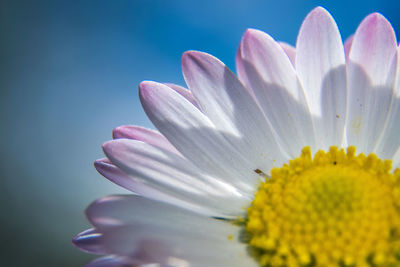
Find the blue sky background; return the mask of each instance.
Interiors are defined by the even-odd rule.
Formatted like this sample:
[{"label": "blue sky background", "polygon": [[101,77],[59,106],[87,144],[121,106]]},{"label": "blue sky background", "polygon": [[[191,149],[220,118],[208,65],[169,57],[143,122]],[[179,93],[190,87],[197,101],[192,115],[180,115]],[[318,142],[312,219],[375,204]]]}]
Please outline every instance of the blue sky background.
[{"label": "blue sky background", "polygon": [[236,1],[228,0],[178,1],[170,0],[158,1],[144,0],[118,1],[34,1],[2,0],[0,4],[0,118],[1,122],[0,141],[0,206],[2,213],[0,220],[1,231],[0,248],[3,266],[80,266],[92,258],[71,246],[72,237],[89,226],[83,215],[84,208],[94,199],[110,194],[127,192],[104,179],[94,169],[91,162],[102,156],[101,144],[111,138],[112,128],[125,124],[135,124],[152,127],[141,107],[137,94],[137,85],[142,79],[183,84],[180,66],[180,55],[187,50],[200,50],[213,54],[234,70],[234,58],[242,33],[249,27],[263,30],[279,40],[294,44],[301,22],[309,11],[317,5],[326,7],[335,17],[344,38],[350,35],[365,16],[374,11],[379,11],[391,21],[396,30],[400,32],[399,2],[386,0],[376,1],[329,0],[325,1],[289,0],[271,1]]}]

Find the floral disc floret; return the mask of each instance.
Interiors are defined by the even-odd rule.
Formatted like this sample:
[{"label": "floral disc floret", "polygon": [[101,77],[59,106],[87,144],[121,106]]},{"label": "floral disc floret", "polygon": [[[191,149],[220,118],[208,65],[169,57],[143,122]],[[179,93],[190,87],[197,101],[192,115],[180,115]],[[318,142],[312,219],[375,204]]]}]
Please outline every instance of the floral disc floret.
[{"label": "floral disc floret", "polygon": [[305,147],[300,156],[282,167],[272,169],[271,175],[262,182],[251,205],[247,210],[245,228],[251,254],[257,259],[261,266],[398,266],[400,251],[400,169],[391,172],[391,160],[380,160],[374,153],[367,156],[363,154],[355,155],[355,147],[349,147],[346,151],[332,146],[328,152],[318,151],[312,159],[310,147]]}]

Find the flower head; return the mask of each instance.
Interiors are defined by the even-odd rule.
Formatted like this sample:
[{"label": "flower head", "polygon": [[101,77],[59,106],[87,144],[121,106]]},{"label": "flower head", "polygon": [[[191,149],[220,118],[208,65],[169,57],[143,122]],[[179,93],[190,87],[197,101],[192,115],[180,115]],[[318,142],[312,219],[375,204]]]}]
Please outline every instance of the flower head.
[{"label": "flower head", "polygon": [[91,204],[85,212],[93,228],[75,236],[74,243],[84,251],[107,256],[89,263],[89,267],[112,266],[139,266],[152,263],[164,266],[394,266],[400,265],[400,169],[400,139],[397,134],[400,123],[400,73],[397,42],[392,27],[382,15],[374,13],[363,20],[353,36],[343,43],[335,22],[327,11],[318,7],[307,16],[301,27],[295,48],[275,40],[261,31],[250,29],[244,33],[236,58],[238,78],[219,60],[205,53],[193,51],[185,52],[182,58],[182,69],[189,90],[176,85],[145,81],[140,84],[139,93],[143,108],[159,132],[136,126],[120,126],[113,131],[114,140],[105,143],[103,148],[107,158],[95,161],[95,168],[107,178],[119,185],[132,191],[134,195],[105,197]]}]

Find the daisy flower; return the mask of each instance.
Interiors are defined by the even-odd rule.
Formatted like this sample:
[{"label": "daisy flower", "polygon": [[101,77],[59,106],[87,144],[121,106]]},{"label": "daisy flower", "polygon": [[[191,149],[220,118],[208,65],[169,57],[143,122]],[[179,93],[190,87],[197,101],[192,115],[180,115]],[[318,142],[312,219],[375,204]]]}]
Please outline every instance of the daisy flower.
[{"label": "daisy flower", "polygon": [[395,34],[389,22],[378,12],[367,16],[361,23],[353,36],[343,43],[335,21],[325,9],[318,7],[307,16],[300,29],[295,48],[277,41],[262,31],[250,29],[244,33],[236,58],[238,78],[219,60],[206,53],[190,51],[183,54],[181,67],[189,90],[176,85],[145,81],[139,85],[139,94],[145,112],[159,131],[155,131],[136,126],[122,126],[114,129],[113,140],[105,143],[103,147],[106,158],[95,161],[95,168],[109,180],[135,193],[131,195],[110,196],[97,200],[86,209],[86,216],[94,227],[75,236],[74,244],[84,251],[105,256],[88,263],[89,267],[158,266],[238,266],[398,266],[400,262],[400,171],[400,140],[398,136],[400,123],[400,72],[398,66],[398,49]]}]

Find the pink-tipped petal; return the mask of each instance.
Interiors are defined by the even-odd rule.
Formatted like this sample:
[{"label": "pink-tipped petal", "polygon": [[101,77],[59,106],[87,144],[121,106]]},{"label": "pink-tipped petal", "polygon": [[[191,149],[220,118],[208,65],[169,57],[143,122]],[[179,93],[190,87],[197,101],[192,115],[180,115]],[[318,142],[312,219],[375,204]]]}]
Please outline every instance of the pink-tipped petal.
[{"label": "pink-tipped petal", "polygon": [[124,172],[105,158],[106,159],[100,159],[95,161],[95,167],[99,173],[108,179],[124,188],[144,197],[163,202],[186,209],[194,211],[194,212],[208,216],[223,216],[224,212],[220,212],[211,210],[202,203],[199,205],[193,204],[193,199],[183,196],[179,193],[166,193],[162,190],[157,189],[158,185],[154,185],[151,180],[143,181],[144,176],[133,175],[129,175]]},{"label": "pink-tipped petal", "polygon": [[164,84],[171,88],[177,92],[185,98],[195,106],[198,108],[200,108],[199,107],[195,99],[194,98],[192,93],[187,89],[181,86],[174,84],[170,83],[166,83]]},{"label": "pink-tipped petal", "polygon": [[[126,186],[131,186],[142,195],[187,208],[191,208],[200,213],[215,216],[237,216],[241,212],[239,208],[248,202],[248,198],[244,198],[230,184],[219,181],[204,174],[191,163],[181,156],[144,143],[132,140],[119,139],[108,142],[103,146],[107,157],[125,173],[128,177],[123,178],[118,176],[118,183],[124,182]],[[206,194],[207,199],[203,199]],[[157,192],[163,192],[158,195]],[[104,164],[100,165],[104,168]]]},{"label": "pink-tipped petal", "polygon": [[99,159],[94,162],[94,165],[97,171],[112,182],[128,190],[141,195],[149,196],[158,194],[158,191],[148,191],[146,186],[142,183],[134,179],[125,173],[116,166],[110,162],[107,158],[102,158],[104,159]]},{"label": "pink-tipped petal", "polygon": [[119,139],[121,138],[137,140],[168,150],[172,152],[179,153],[164,136],[157,131],[149,129],[139,126],[133,126],[127,125],[129,126],[119,126],[113,130],[113,139]]},{"label": "pink-tipped petal", "polygon": [[73,244],[80,249],[88,253],[103,255],[107,253],[103,251],[102,240],[102,234],[97,231],[95,230],[97,229],[89,229],[82,232],[75,236],[73,240]]},{"label": "pink-tipped petal", "polygon": [[372,152],[378,140],[385,123],[388,113],[387,107],[390,105],[393,92],[395,71],[397,67],[397,60],[395,60],[397,45],[396,38],[392,26],[381,14],[375,13],[368,16],[362,21],[355,34],[350,53],[347,70],[348,80],[349,99],[348,108],[347,134],[348,144],[357,146],[358,151],[368,154]]},{"label": "pink-tipped petal", "polygon": [[141,182],[141,178],[127,174],[113,164],[106,158],[102,159],[96,160],[94,164],[97,171],[105,177],[114,183],[122,187],[139,195],[152,199],[168,203],[198,212],[204,214],[211,216],[216,214],[211,212],[206,208],[197,206],[192,203],[188,203],[180,199],[170,195],[166,194],[162,191],[153,188],[151,183],[147,182]]},{"label": "pink-tipped petal", "polygon": [[[249,136],[238,136],[237,133],[232,133],[227,129],[218,129],[203,112],[200,111],[176,92],[165,85],[153,82],[142,82],[140,86],[140,97],[145,111],[154,124],[183,155],[200,169],[206,172],[211,176],[231,184],[241,191],[251,195],[254,187],[258,183],[259,179],[258,175],[253,172],[258,168],[267,173],[272,166],[275,159],[280,163],[279,153],[273,155],[266,151],[279,151],[271,148],[263,150],[261,155],[255,153],[261,148],[254,150],[249,149],[254,145],[248,141]],[[261,165],[256,164],[261,160],[259,158],[256,162],[250,160],[258,156],[265,158]],[[257,134],[264,134],[264,138],[267,139],[269,133],[261,132]],[[240,113],[246,113],[246,110],[240,110]],[[249,133],[257,129],[248,129]],[[276,157],[269,159],[267,158],[272,156]],[[267,142],[274,142],[272,139]]]},{"label": "pink-tipped petal", "polygon": [[400,46],[397,50],[397,54],[396,58],[397,64],[397,72],[394,84],[394,93],[391,104],[389,109],[387,118],[386,123],[375,149],[374,150],[377,155],[382,158],[389,159],[393,159],[393,167],[395,168],[399,167],[400,163],[400,140],[399,136],[400,130],[400,72]]},{"label": "pink-tipped petal", "polygon": [[136,196],[110,196],[99,200],[90,205],[86,211],[87,216],[90,221],[102,234],[104,238],[102,243],[103,249],[109,253],[133,258],[144,263],[155,262],[162,264],[167,264],[171,257],[193,261],[202,262],[208,266],[257,266],[253,259],[246,255],[246,245],[237,241],[229,240],[229,236],[239,240],[240,228],[228,222],[222,221],[207,217],[201,216],[186,210]]},{"label": "pink-tipped petal", "polygon": [[284,42],[279,42],[279,44],[282,48],[288,57],[291,62],[293,66],[295,66],[296,52],[296,48],[289,44]]},{"label": "pink-tipped petal", "polygon": [[246,85],[254,94],[265,115],[278,135],[279,140],[283,148],[291,156],[296,156],[303,147],[307,145],[313,147],[314,139],[313,128],[311,118],[304,94],[294,69],[289,59],[279,44],[273,40],[270,36],[260,31],[249,29],[243,36],[237,57],[238,72],[240,79],[244,81]]},{"label": "pink-tipped petal", "polygon": [[306,94],[307,98],[313,118],[315,133],[317,137],[317,147],[321,149],[328,149],[333,145],[341,146],[343,141],[346,110],[346,82],[345,59],[343,46],[340,34],[335,21],[327,11],[320,7],[318,7],[308,14],[301,27],[297,41],[296,48],[297,52],[296,57],[296,68]]},{"label": "pink-tipped petal", "polygon": [[235,145],[240,154],[247,160],[253,170],[258,168],[269,171],[273,160],[266,151],[278,151],[275,153],[277,164],[285,162],[286,156],[280,153],[281,150],[274,137],[274,133],[258,105],[237,78],[221,61],[210,55],[202,52],[191,51],[184,53],[182,60],[182,67],[184,76],[186,81],[202,111],[219,131],[228,133],[224,137],[230,143]]},{"label": "pink-tipped petal", "polygon": [[394,54],[396,53],[397,45],[396,37],[393,29],[389,22],[380,13],[373,13],[365,18],[361,23],[355,34],[350,55],[350,59],[352,62],[360,65],[368,76],[373,85],[378,85],[385,84],[387,80],[387,76],[391,67],[390,63],[392,62]]}]

